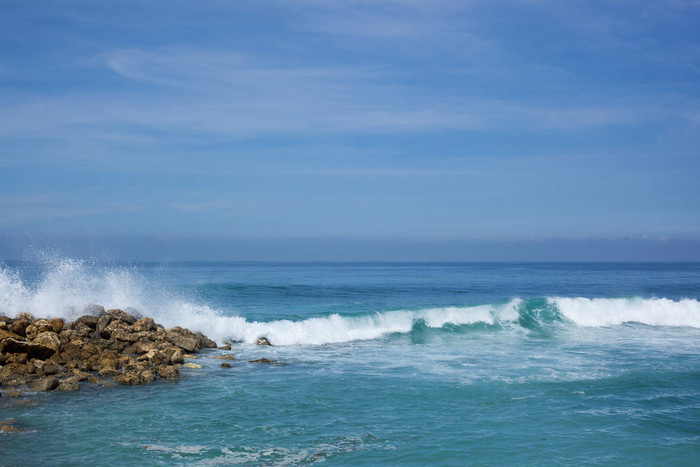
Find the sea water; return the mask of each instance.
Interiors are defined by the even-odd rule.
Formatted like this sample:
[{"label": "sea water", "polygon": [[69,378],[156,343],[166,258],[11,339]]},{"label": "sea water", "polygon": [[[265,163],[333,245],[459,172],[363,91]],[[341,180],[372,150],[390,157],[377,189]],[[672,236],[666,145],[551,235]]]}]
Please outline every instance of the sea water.
[{"label": "sea water", "polygon": [[[78,317],[92,303],[153,317],[166,326],[179,325],[202,331],[219,342],[234,340],[232,351],[203,351],[196,361],[202,369],[181,369],[182,379],[136,387],[84,387],[77,393],[37,393],[26,406],[6,397],[0,398],[0,419],[14,418],[23,432],[0,434],[0,465],[289,465],[321,463],[334,465],[698,465],[700,445],[700,264],[421,263],[417,264],[349,263],[149,263],[109,264],[64,259],[39,262],[8,262],[0,266],[0,312],[10,316],[25,310],[38,316]],[[214,356],[233,353],[232,368],[222,368]],[[253,339],[266,335],[273,347],[254,346]],[[248,363],[259,358],[271,359],[273,364]]]}]

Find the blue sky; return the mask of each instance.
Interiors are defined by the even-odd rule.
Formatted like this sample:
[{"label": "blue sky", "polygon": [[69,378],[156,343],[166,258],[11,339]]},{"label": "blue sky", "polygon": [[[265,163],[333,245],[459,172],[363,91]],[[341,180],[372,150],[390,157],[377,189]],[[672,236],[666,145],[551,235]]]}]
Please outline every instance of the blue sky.
[{"label": "blue sky", "polygon": [[[407,260],[417,245],[428,245],[448,258],[456,243],[481,242],[540,245],[566,241],[585,259],[588,245],[625,241],[658,249],[671,242],[696,245],[687,258],[700,259],[700,7],[698,0],[634,1],[420,1],[414,0],[358,1],[0,1],[0,229],[5,255],[12,255],[9,238],[72,238],[149,239],[150,255],[159,256],[156,239],[188,243],[196,252],[198,240],[267,241],[266,248],[312,239],[337,244],[349,260],[363,242],[404,242]],[[236,247],[230,247],[225,259],[237,259]]]}]

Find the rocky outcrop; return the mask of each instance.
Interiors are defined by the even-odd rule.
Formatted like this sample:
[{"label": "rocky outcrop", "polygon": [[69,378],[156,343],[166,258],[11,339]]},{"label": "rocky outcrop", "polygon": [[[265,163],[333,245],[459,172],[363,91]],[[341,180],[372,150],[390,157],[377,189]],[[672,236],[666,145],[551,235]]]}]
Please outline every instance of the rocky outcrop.
[{"label": "rocky outcrop", "polygon": [[138,317],[119,309],[106,310],[94,304],[85,315],[71,322],[65,322],[61,319],[36,319],[28,314],[22,314],[13,319],[0,315],[0,389],[4,386],[10,388],[28,386],[34,391],[79,391],[81,380],[96,384],[102,383],[101,378],[113,378],[116,383],[127,385],[137,385],[149,383],[159,379],[174,379],[180,376],[178,369],[183,366],[186,355],[196,353],[205,348],[216,348],[217,344],[202,334],[178,327],[167,330],[149,317]]}]

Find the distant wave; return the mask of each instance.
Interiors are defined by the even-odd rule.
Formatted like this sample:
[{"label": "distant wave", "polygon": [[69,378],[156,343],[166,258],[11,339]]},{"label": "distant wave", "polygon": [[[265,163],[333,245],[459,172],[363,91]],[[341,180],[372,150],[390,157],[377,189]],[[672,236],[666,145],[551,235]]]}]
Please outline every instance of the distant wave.
[{"label": "distant wave", "polygon": [[10,316],[26,311],[38,316],[55,316],[72,319],[81,315],[89,304],[99,304],[107,308],[130,309],[153,318],[168,327],[178,325],[201,331],[218,341],[229,339],[251,343],[259,336],[267,336],[275,345],[316,345],[375,339],[395,333],[409,333],[419,328],[439,329],[452,326],[490,326],[506,328],[519,328],[534,331],[561,325],[588,327],[614,326],[629,323],[639,323],[651,326],[671,326],[700,328],[700,302],[695,299],[672,300],[664,298],[618,298],[546,297],[534,299],[514,299],[504,303],[451,307],[428,308],[347,315],[334,314],[302,320],[250,321],[240,316],[225,316],[210,306],[174,296],[172,292],[148,281],[132,268],[102,268],[74,260],[60,260],[51,265],[33,287],[23,283],[16,271],[6,267],[0,267],[0,313]]}]

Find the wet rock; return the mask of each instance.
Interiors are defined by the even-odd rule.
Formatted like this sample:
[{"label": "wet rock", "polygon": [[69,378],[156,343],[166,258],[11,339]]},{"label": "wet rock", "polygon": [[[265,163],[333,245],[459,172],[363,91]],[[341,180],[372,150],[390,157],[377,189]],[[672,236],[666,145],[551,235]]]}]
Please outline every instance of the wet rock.
[{"label": "wet rock", "polygon": [[10,390],[12,391],[8,391],[6,394],[7,397],[17,398],[21,398],[22,397],[22,393],[20,391],[16,390]]},{"label": "wet rock", "polygon": [[141,380],[137,373],[129,372],[131,373],[125,373],[115,377],[114,381],[119,384],[124,385],[137,385],[141,384]]},{"label": "wet rock", "polygon": [[76,391],[80,389],[80,380],[78,376],[72,376],[59,382],[58,386],[57,386],[56,390],[61,391]]},{"label": "wet rock", "polygon": [[198,369],[202,368],[202,366],[194,363],[189,362],[185,364],[182,366],[189,369]]},{"label": "wet rock", "polygon": [[157,368],[157,376],[162,379],[175,379],[179,377],[179,373],[178,369],[174,366],[170,365],[162,365]]},{"label": "wet rock", "polygon": [[223,368],[231,368],[231,364],[226,362],[222,362],[220,366]]},{"label": "wet rock", "polygon": [[211,357],[214,359],[223,360],[235,360],[235,357],[232,355],[229,354],[225,355]]},{"label": "wet rock", "polygon": [[194,352],[199,350],[199,338],[192,332],[186,329],[179,327],[175,327],[165,331],[167,340],[171,343],[187,352]]},{"label": "wet rock", "polygon": [[148,317],[140,319],[131,325],[131,330],[134,332],[144,332],[151,331],[155,329],[155,323],[153,319]]},{"label": "wet rock", "polygon": [[47,376],[37,381],[33,386],[34,390],[38,392],[49,391],[53,390],[59,386],[59,380],[54,376]]},{"label": "wet rock", "polygon": [[219,346],[218,349],[221,350],[225,350],[230,351],[232,347],[231,346],[230,344],[224,344],[226,345]]},{"label": "wet rock", "polygon": [[0,432],[9,433],[22,431],[20,429],[12,425],[5,424],[0,426]]},{"label": "wet rock", "polygon": [[269,340],[265,337],[260,337],[256,339],[255,338],[254,344],[257,345],[264,346],[268,346],[272,345]]},{"label": "wet rock", "polygon": [[140,377],[143,383],[149,383],[155,381],[156,377],[156,375],[155,371],[151,370],[146,370],[142,372],[141,371]]},{"label": "wet rock", "polygon": [[110,309],[105,312],[105,316],[109,316],[116,320],[121,321],[129,325],[135,324],[136,319],[133,315],[126,312],[120,309]]},{"label": "wet rock", "polygon": [[272,360],[265,358],[261,358],[254,360],[250,360],[249,363],[257,363],[272,364],[273,362]]},{"label": "wet rock", "polygon": [[197,332],[195,335],[197,336],[199,343],[198,341],[198,346],[200,349],[207,348],[216,348],[217,346],[216,342],[210,339],[206,336],[200,332]]},{"label": "wet rock", "polygon": [[[90,315],[85,315],[81,317],[74,321],[74,327],[78,325],[78,324],[82,324],[95,331],[99,318],[97,315],[88,314]],[[104,308],[100,307],[104,313]]]},{"label": "wet rock", "polygon": [[170,363],[173,365],[184,364],[184,355],[179,350],[174,352],[173,352],[170,358]]}]

